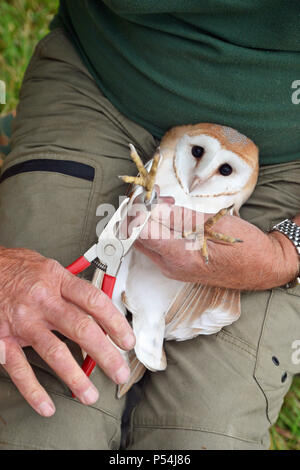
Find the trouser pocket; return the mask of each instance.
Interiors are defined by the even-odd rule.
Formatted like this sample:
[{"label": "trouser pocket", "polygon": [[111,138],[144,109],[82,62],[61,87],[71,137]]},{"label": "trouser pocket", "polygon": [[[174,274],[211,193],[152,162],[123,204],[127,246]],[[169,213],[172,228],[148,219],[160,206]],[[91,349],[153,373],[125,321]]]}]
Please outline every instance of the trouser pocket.
[{"label": "trouser pocket", "polygon": [[78,256],[81,248],[81,242],[87,229],[86,221],[95,175],[95,170],[93,166],[78,160],[65,160],[61,158],[36,158],[28,160],[22,159],[4,170],[1,177],[0,192],[0,245],[8,247],[24,247],[35,250],[47,257],[55,258],[65,266],[73,260],[74,256]]},{"label": "trouser pocket", "polygon": [[267,409],[266,407],[267,416],[271,424],[275,422],[277,418],[285,396],[292,382],[293,375],[300,372],[300,288],[295,288],[288,291],[278,288],[272,291],[267,308],[266,314],[258,348],[257,360],[255,370],[255,377],[266,398]]}]

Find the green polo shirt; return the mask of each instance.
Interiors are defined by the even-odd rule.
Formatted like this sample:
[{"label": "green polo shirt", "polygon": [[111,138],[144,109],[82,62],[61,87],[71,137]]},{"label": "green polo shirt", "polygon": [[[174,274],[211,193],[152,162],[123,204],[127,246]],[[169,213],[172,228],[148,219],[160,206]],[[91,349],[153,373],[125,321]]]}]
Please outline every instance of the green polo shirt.
[{"label": "green polo shirt", "polygon": [[52,24],[52,28],[64,25],[82,58],[104,94],[120,111],[159,138],[172,126],[191,123],[208,122],[223,124],[233,127],[250,137],[260,147],[260,164],[270,164],[300,159],[300,0],[125,0],[61,0],[59,12]]}]

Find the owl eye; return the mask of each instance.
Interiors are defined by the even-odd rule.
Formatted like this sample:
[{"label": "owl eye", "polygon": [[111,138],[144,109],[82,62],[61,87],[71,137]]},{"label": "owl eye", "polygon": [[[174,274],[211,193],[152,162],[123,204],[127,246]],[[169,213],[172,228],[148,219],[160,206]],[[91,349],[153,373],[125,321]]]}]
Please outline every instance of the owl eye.
[{"label": "owl eye", "polygon": [[233,169],[232,168],[229,164],[226,163],[222,165],[219,168],[219,173],[224,176],[228,176],[232,173]]},{"label": "owl eye", "polygon": [[201,146],[193,146],[191,150],[192,154],[196,159],[197,157],[197,159],[202,157],[205,151],[205,149]]}]

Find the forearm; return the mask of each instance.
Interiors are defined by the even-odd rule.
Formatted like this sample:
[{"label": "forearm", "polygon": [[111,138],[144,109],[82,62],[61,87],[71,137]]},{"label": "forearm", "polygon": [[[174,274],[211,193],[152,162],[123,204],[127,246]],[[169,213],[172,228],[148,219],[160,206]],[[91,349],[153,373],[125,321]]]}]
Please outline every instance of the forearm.
[{"label": "forearm", "polygon": [[[238,246],[233,247],[231,261],[229,257],[230,246],[226,247],[226,254],[224,249],[217,254],[220,260],[223,252],[227,257],[227,262],[232,264],[233,268],[236,269],[236,273],[226,279],[225,274],[223,278],[229,288],[238,288],[242,290],[265,290],[282,286],[294,280],[299,273],[300,266],[299,257],[295,246],[286,236],[279,232],[275,231],[265,234],[251,224],[240,224],[238,220],[231,218],[230,223],[228,219],[223,222],[228,223],[228,232],[230,228],[229,222],[234,228],[234,233],[238,235],[244,242]],[[300,225],[300,213],[292,220]],[[216,281],[212,283],[222,287],[221,282]],[[226,265],[226,257],[225,259],[223,265]],[[223,248],[218,245],[217,249]]]},{"label": "forearm", "polygon": [[[224,216],[215,226],[216,231],[241,239],[244,243],[237,243],[233,246],[229,244],[209,242],[209,263],[206,264],[199,250],[193,251],[186,250],[186,241],[169,239],[161,240],[146,239],[136,243],[137,247],[153,260],[167,277],[187,282],[197,282],[208,285],[243,290],[265,290],[284,285],[295,279],[299,271],[299,258],[295,246],[285,235],[276,231],[265,233],[241,218],[233,216]],[[296,215],[294,221],[300,225],[300,216]]]}]

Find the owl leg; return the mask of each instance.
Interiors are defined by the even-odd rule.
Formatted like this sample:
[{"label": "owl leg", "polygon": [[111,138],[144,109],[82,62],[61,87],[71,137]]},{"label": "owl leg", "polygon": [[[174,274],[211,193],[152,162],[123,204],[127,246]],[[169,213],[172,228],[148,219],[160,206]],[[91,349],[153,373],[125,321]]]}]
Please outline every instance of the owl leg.
[{"label": "owl leg", "polygon": [[233,206],[222,209],[216,214],[208,219],[204,224],[204,228],[198,229],[188,232],[184,233],[184,237],[186,238],[192,234],[195,235],[197,240],[201,243],[201,253],[204,258],[206,263],[208,263],[208,253],[207,240],[212,240],[224,242],[228,243],[232,243],[243,242],[240,239],[220,233],[213,231],[212,228],[219,219],[224,216],[230,212]]},{"label": "owl leg", "polygon": [[143,163],[135,148],[133,144],[129,144],[130,150],[131,150],[130,155],[137,168],[139,172],[139,176],[134,177],[130,176],[119,176],[123,181],[127,183],[139,185],[146,189],[146,199],[148,202],[151,198],[158,166],[159,160],[159,155],[155,155],[153,159],[152,165],[150,171],[148,172]]}]

